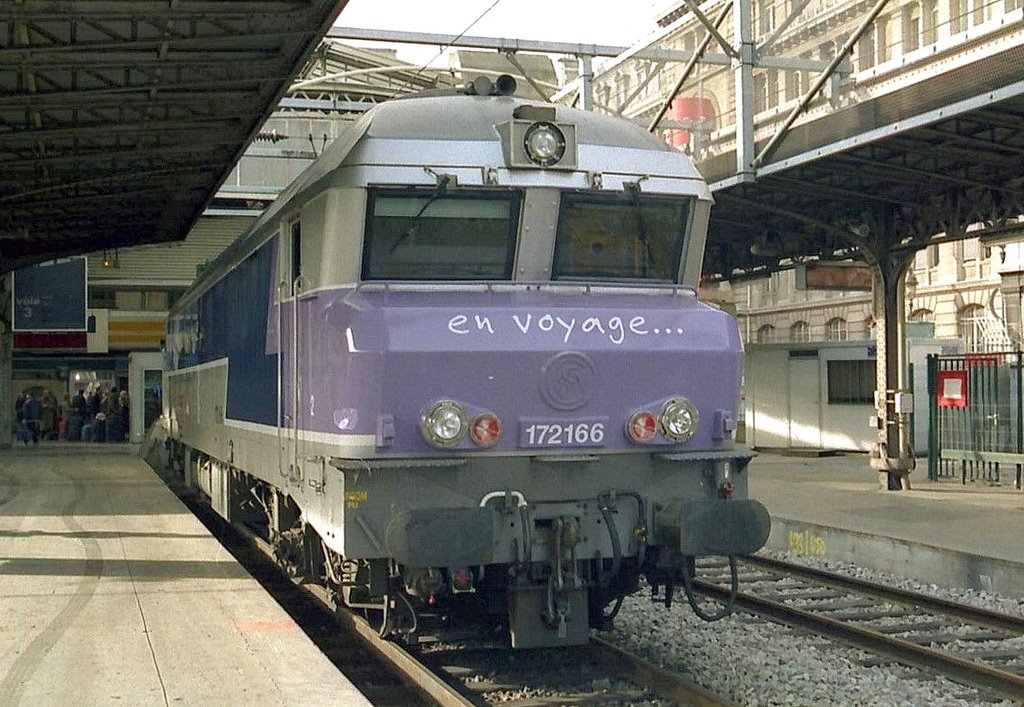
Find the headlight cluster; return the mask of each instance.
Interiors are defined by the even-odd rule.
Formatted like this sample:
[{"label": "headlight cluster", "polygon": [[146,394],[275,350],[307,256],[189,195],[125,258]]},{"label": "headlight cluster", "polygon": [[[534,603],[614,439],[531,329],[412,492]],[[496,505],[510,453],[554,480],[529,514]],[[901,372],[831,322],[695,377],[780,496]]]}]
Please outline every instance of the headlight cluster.
[{"label": "headlight cluster", "polygon": [[537,122],[530,126],[526,131],[524,138],[524,148],[529,158],[538,165],[542,167],[547,167],[559,162],[565,154],[566,146],[565,136],[557,126],[548,122]]},{"label": "headlight cluster", "polygon": [[653,442],[659,433],[666,439],[676,443],[689,441],[694,435],[699,425],[699,415],[696,407],[687,398],[674,398],[665,402],[657,416],[646,410],[638,411],[631,416],[626,427],[627,434],[632,441],[643,444]]},{"label": "headlight cluster", "polygon": [[496,444],[500,438],[502,427],[499,418],[491,413],[483,413],[476,416],[471,423],[464,408],[460,403],[450,400],[442,400],[434,403],[425,410],[421,418],[421,432],[426,441],[433,446],[440,448],[452,448],[462,443],[468,435],[475,445],[482,447],[490,447]]}]

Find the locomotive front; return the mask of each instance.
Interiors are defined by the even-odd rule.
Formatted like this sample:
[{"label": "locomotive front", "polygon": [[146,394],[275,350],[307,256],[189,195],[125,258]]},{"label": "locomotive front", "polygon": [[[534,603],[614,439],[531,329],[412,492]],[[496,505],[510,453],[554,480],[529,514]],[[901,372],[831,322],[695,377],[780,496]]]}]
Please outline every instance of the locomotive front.
[{"label": "locomotive front", "polygon": [[692,573],[695,556],[749,554],[764,545],[770,523],[763,505],[746,498],[746,466],[751,454],[734,445],[743,349],[734,318],[698,301],[696,294],[711,196],[688,158],[631,125],[611,118],[491,93],[488,82],[477,82],[468,95],[409,98],[382,105],[343,161],[344,184],[365,180],[365,217],[359,248],[359,283],[333,298],[321,295],[315,317],[338,338],[332,354],[309,364],[300,378],[329,382],[330,418],[339,431],[368,440],[363,447],[327,453],[342,483],[303,513],[324,541],[329,577],[342,602],[381,609],[384,631],[411,632],[432,617],[451,625],[464,616],[506,624],[514,647],[569,645],[586,641],[590,626],[606,626],[623,597],[638,590],[641,575],[665,604]]}]

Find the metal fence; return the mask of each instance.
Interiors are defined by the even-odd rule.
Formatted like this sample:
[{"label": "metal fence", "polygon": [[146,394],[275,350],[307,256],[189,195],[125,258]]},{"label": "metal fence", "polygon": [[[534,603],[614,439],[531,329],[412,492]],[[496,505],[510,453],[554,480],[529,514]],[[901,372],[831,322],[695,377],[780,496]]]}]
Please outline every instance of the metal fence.
[{"label": "metal fence", "polygon": [[928,356],[929,430],[928,477],[932,480],[958,480],[965,485],[968,481],[995,484],[1012,483],[1021,490],[1024,465],[1024,416],[1022,412],[1022,353],[1017,351],[949,356]]}]

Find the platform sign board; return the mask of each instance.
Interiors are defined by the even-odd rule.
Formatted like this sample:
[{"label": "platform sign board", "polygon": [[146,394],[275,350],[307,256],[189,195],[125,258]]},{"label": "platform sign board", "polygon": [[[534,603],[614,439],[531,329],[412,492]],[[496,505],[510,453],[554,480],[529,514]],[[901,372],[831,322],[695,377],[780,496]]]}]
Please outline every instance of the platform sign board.
[{"label": "platform sign board", "polygon": [[13,276],[13,327],[14,332],[45,331],[87,331],[87,261],[85,257],[74,257],[35,265],[17,270]]}]

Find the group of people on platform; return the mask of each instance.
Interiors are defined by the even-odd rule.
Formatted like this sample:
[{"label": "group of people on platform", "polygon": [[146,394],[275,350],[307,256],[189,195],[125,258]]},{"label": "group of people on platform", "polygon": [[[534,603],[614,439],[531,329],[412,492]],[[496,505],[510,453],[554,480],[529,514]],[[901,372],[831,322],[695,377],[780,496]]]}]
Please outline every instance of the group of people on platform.
[{"label": "group of people on platform", "polygon": [[85,389],[79,389],[73,397],[66,392],[60,402],[49,390],[44,390],[38,400],[29,391],[19,394],[15,403],[17,422],[17,438],[27,444],[37,444],[39,440],[56,440],[98,442],[122,442],[127,438],[129,415],[129,399],[127,390],[91,386]]}]

